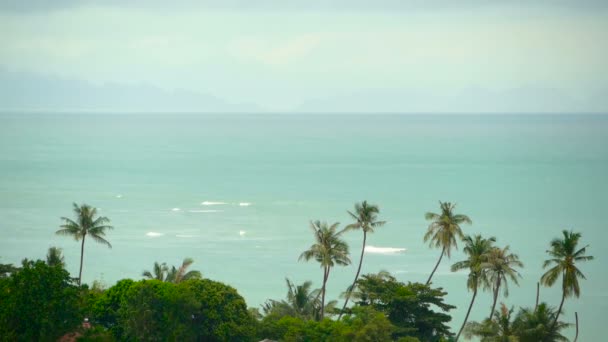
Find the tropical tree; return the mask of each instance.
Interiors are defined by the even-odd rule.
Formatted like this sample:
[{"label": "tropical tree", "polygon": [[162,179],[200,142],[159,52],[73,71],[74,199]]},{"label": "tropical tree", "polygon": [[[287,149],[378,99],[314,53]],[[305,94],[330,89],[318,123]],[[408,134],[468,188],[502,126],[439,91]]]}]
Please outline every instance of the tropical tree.
[{"label": "tropical tree", "polygon": [[66,267],[65,266],[64,257],[62,254],[62,249],[60,248],[54,247],[50,247],[47,253],[46,260],[47,264],[50,266],[59,266],[62,268]]},{"label": "tropical tree", "polygon": [[194,271],[186,271],[195,261],[191,258],[185,258],[182,263],[180,267],[171,266],[173,267],[169,268],[166,263],[159,264],[158,262],[155,262],[152,272],[146,270],[142,274],[145,278],[150,279],[154,279],[166,282],[179,283],[186,280],[195,279],[201,279],[202,275],[200,271],[192,270]]},{"label": "tropical tree", "polygon": [[166,281],[176,283],[180,283],[180,282],[192,279],[201,279],[202,277],[201,272],[196,270],[188,271],[187,270],[195,261],[191,258],[185,258],[183,261],[181,266],[177,268],[174,266],[169,270],[167,274]]},{"label": "tropical tree", "polygon": [[[316,319],[320,319],[321,305],[321,301],[320,297],[321,289],[316,289],[312,290],[312,281],[306,281],[300,285],[296,285],[286,278],[286,282],[288,290],[285,300],[276,300],[270,299],[265,302],[262,306],[263,311],[266,316],[273,315],[279,318],[286,316],[294,317],[305,320]],[[337,301],[329,301],[325,306],[325,311],[334,309]]]},{"label": "tropical tree", "polygon": [[153,271],[151,272],[147,270],[142,273],[142,276],[148,279],[154,279],[162,281],[166,281],[166,275],[168,271],[168,267],[167,267],[166,263],[158,264],[160,263],[156,262],[154,264]]},{"label": "tropical tree", "polygon": [[473,321],[467,323],[463,333],[466,339],[470,339],[473,337],[479,337],[481,342],[519,342],[518,338],[515,333],[512,320],[511,319],[513,315],[513,306],[509,310],[504,303],[501,303],[500,309],[495,312],[492,319],[486,319],[481,323]]},{"label": "tropical tree", "polygon": [[491,286],[493,295],[493,303],[489,319],[492,319],[500,290],[502,286],[504,296],[507,297],[509,293],[508,288],[508,279],[510,279],[518,286],[518,278],[522,278],[520,274],[514,267],[523,267],[523,263],[519,259],[518,255],[509,252],[509,246],[502,248],[494,247],[488,252],[486,260],[482,264],[482,268],[486,271],[488,282]]},{"label": "tropical tree", "polygon": [[78,285],[81,285],[84,251],[85,239],[88,234],[94,241],[107,245],[111,249],[111,244],[106,240],[104,238],[106,229],[113,229],[113,227],[107,224],[111,221],[105,216],[96,217],[97,213],[97,209],[86,204],[79,206],[75,203],[73,203],[73,210],[76,217],[75,220],[70,219],[62,216],[61,219],[64,223],[56,233],[56,234],[61,235],[71,236],[77,241],[81,240],[81,252]]},{"label": "tropical tree", "polygon": [[310,226],[313,231],[315,242],[309,249],[305,251],[300,255],[299,260],[303,260],[308,261],[313,258],[318,262],[323,269],[323,277],[321,293],[321,310],[320,319],[323,319],[325,306],[326,284],[331,270],[336,264],[344,266],[350,264],[349,252],[347,243],[340,238],[343,231],[336,231],[340,223],[335,223],[330,226],[325,222],[322,223],[318,220],[310,223]]},{"label": "tropical tree", "polygon": [[519,339],[519,342],[535,342],[540,341],[545,342],[567,341],[569,340],[559,332],[567,328],[571,325],[560,321],[556,324],[553,323],[558,314],[556,310],[550,307],[545,303],[540,303],[536,309],[522,308],[519,312],[513,324],[515,332]]},{"label": "tropical tree", "polygon": [[484,285],[484,287],[488,288],[488,280],[486,276],[486,269],[482,268],[483,262],[487,259],[489,251],[492,249],[492,245],[496,240],[493,236],[487,239],[479,235],[472,237],[468,235],[464,239],[465,246],[463,250],[469,257],[465,260],[457,262],[451,266],[452,271],[457,271],[465,269],[469,269],[469,273],[467,281],[467,288],[473,292],[473,295],[463,323],[455,339],[457,342],[465,326],[474,303],[480,285]]},{"label": "tropical tree", "polygon": [[552,257],[544,262],[543,268],[551,267],[541,278],[541,283],[546,286],[553,286],[559,277],[562,276],[562,298],[559,307],[555,316],[553,325],[556,325],[564,303],[565,298],[573,296],[580,297],[580,291],[579,278],[586,279],[584,275],[575,264],[578,262],[583,262],[593,260],[593,256],[585,256],[588,245],[577,250],[577,247],[581,234],[570,232],[563,230],[563,239],[556,238],[550,242],[551,249],[546,252]]},{"label": "tropical tree", "polygon": [[465,223],[472,224],[471,219],[465,215],[452,213],[456,205],[449,202],[443,202],[439,201],[441,212],[440,214],[428,212],[425,215],[426,220],[431,221],[427,232],[424,237],[425,242],[430,241],[430,247],[441,248],[442,251],[438,261],[425,284],[430,284],[432,278],[442,259],[445,253],[450,258],[452,248],[457,249],[457,243],[456,238],[464,238],[460,225]]},{"label": "tropical tree", "polygon": [[356,203],[354,213],[348,210],[348,213],[355,222],[346,226],[344,231],[360,229],[363,233],[363,239],[360,259],[356,274],[353,283],[347,291],[345,301],[341,312],[338,319],[340,319],[347,305],[353,289],[354,289],[361,270],[364,254],[366,244],[367,234],[374,232],[375,228],[382,226],[387,222],[383,221],[378,221],[377,214],[379,213],[379,209],[377,205],[369,204],[366,200],[361,203]]}]

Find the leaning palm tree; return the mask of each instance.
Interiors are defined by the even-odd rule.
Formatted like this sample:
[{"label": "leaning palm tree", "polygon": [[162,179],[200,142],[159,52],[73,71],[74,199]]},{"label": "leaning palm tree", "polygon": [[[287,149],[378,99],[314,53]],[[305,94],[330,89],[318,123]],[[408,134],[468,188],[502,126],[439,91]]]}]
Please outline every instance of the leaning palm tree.
[{"label": "leaning palm tree", "polygon": [[194,279],[201,279],[202,275],[200,271],[195,270],[191,271],[187,271],[188,267],[192,265],[194,261],[192,258],[185,258],[182,263],[182,265],[177,269],[174,265],[168,272],[166,278],[166,282],[179,283],[187,280]]},{"label": "leaning palm tree", "polygon": [[474,303],[480,285],[484,285],[484,287],[488,288],[488,280],[486,276],[486,269],[482,268],[482,264],[487,258],[488,254],[492,247],[492,244],[497,240],[493,237],[486,239],[480,235],[476,235],[474,238],[467,235],[464,239],[465,246],[463,250],[468,256],[467,260],[459,261],[452,265],[451,269],[453,272],[459,270],[468,269],[469,273],[467,283],[467,288],[473,291],[473,296],[463,323],[455,339],[457,341],[463,331]]},{"label": "leaning palm tree", "polygon": [[562,297],[553,325],[556,325],[564,303],[565,298],[573,296],[579,297],[580,293],[579,278],[586,279],[583,273],[577,268],[576,263],[593,260],[593,256],[589,256],[585,255],[588,245],[577,250],[577,247],[581,234],[570,232],[563,230],[563,239],[557,238],[551,241],[551,249],[546,252],[552,257],[544,262],[543,269],[553,265],[541,278],[541,283],[546,286],[552,286],[561,275],[562,277]]},{"label": "leaning palm tree", "polygon": [[165,281],[168,270],[166,263],[158,264],[160,263],[156,262],[154,264],[153,271],[151,272],[147,270],[142,273],[142,276],[148,279],[153,279],[163,281]]},{"label": "leaning palm tree", "polygon": [[445,253],[450,258],[452,248],[457,248],[457,243],[456,238],[464,238],[460,225],[464,223],[471,224],[472,222],[468,216],[460,214],[454,214],[453,211],[456,205],[448,202],[440,202],[441,213],[439,214],[428,212],[425,216],[426,220],[432,221],[428,228],[428,230],[424,237],[425,242],[430,241],[430,246],[442,249],[440,257],[428,279],[426,285],[430,284],[432,278]]},{"label": "leaning palm tree", "polygon": [[88,234],[94,241],[107,245],[111,249],[111,244],[106,240],[104,238],[106,229],[113,229],[113,227],[107,224],[111,221],[107,218],[102,216],[96,217],[97,213],[97,209],[86,204],[79,206],[75,203],[73,203],[73,210],[76,216],[75,220],[64,217],[60,219],[65,222],[55,234],[71,236],[77,241],[82,240],[81,247],[80,267],[79,270],[78,284],[81,285],[85,239]]},{"label": "leaning palm tree", "polygon": [[49,266],[59,266],[64,269],[65,265],[64,257],[62,254],[62,249],[57,247],[50,247],[47,253],[46,259]]},{"label": "leaning palm tree", "polygon": [[369,204],[366,200],[361,203],[356,203],[354,213],[348,210],[348,213],[356,222],[345,227],[344,231],[361,229],[363,233],[363,240],[359,264],[353,283],[347,291],[345,301],[342,309],[338,318],[339,321],[347,305],[353,289],[354,289],[361,270],[364,254],[366,243],[367,233],[373,233],[375,228],[382,226],[387,222],[383,221],[378,221],[377,216],[379,209],[377,205]]},{"label": "leaning palm tree", "polygon": [[556,324],[553,323],[558,314],[556,310],[550,307],[545,303],[540,303],[536,309],[522,308],[519,312],[513,324],[515,333],[518,337],[519,342],[534,342],[541,341],[546,342],[569,341],[566,337],[561,334],[561,331],[572,325],[561,321]]},{"label": "leaning palm tree", "polygon": [[485,271],[487,275],[488,282],[491,286],[493,295],[493,303],[489,319],[492,319],[500,290],[502,286],[504,296],[507,297],[509,293],[508,288],[508,279],[511,279],[518,286],[518,278],[522,278],[520,274],[514,267],[523,267],[523,263],[519,259],[518,255],[509,252],[509,246],[507,246],[502,249],[494,246],[487,254],[487,259],[483,262],[481,266]]},{"label": "leaning palm tree", "polygon": [[308,261],[313,258],[318,262],[323,269],[323,278],[321,292],[321,306],[320,319],[323,319],[324,315],[325,306],[326,284],[332,267],[336,265],[349,265],[350,263],[348,247],[347,243],[340,236],[343,231],[336,231],[340,223],[335,223],[330,226],[325,222],[322,223],[318,220],[309,224],[313,231],[315,242],[309,249],[305,251],[300,255],[299,260],[303,260]]}]

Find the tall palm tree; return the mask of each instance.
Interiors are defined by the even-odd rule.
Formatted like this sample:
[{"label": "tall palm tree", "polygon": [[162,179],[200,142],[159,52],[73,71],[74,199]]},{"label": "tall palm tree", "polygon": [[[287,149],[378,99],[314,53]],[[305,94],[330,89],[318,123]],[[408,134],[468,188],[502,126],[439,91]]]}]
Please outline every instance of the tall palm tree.
[{"label": "tall palm tree", "polygon": [[188,271],[186,270],[193,264],[194,260],[191,258],[185,258],[182,263],[182,264],[178,269],[174,266],[168,271],[166,279],[167,282],[178,283],[188,280],[193,279],[201,279],[202,277],[201,272],[196,270]]},{"label": "tall palm tree", "polygon": [[536,309],[522,308],[517,315],[513,324],[515,332],[518,337],[520,342],[534,342],[541,341],[545,342],[570,341],[559,332],[570,326],[568,323],[560,322],[553,324],[555,319],[558,315],[556,310],[550,307],[545,303],[540,303]]},{"label": "tall palm tree", "polygon": [[469,273],[467,283],[467,288],[473,291],[473,296],[463,323],[454,341],[458,341],[459,337],[463,331],[474,303],[480,285],[488,286],[488,280],[486,276],[486,270],[482,266],[483,262],[487,259],[488,254],[492,247],[492,244],[497,240],[493,237],[486,239],[479,235],[472,237],[468,235],[464,238],[465,247],[462,249],[468,256],[467,260],[459,261],[452,265],[451,270],[456,271],[464,269],[469,269]]},{"label": "tall palm tree", "polygon": [[347,243],[340,238],[343,231],[336,231],[340,223],[335,223],[330,226],[325,222],[322,223],[318,220],[310,223],[310,226],[313,231],[315,242],[309,249],[305,251],[300,255],[299,260],[303,260],[308,261],[313,258],[318,262],[323,269],[323,277],[321,293],[321,310],[320,319],[323,319],[325,306],[326,284],[332,267],[336,265],[349,265],[350,263],[348,247]]},{"label": "tall palm tree", "polygon": [[148,279],[153,279],[163,281],[165,281],[167,272],[169,270],[166,264],[167,263],[158,264],[160,263],[156,262],[154,264],[153,271],[151,272],[146,270],[141,275]]},{"label": "tall palm tree", "polygon": [[493,303],[490,315],[490,320],[492,318],[501,286],[502,286],[504,296],[507,297],[509,293],[508,290],[508,279],[511,279],[518,286],[518,278],[522,278],[520,274],[514,267],[523,267],[523,263],[519,259],[518,255],[509,252],[509,246],[507,246],[502,249],[494,246],[487,254],[487,259],[482,263],[482,267],[485,271],[487,275],[489,284],[491,284],[493,295]]},{"label": "tall palm tree", "polygon": [[355,222],[345,227],[344,231],[361,229],[363,233],[363,240],[359,264],[353,283],[347,291],[345,301],[342,309],[339,315],[338,320],[340,319],[347,305],[353,289],[354,289],[361,270],[364,254],[366,244],[367,234],[374,232],[375,228],[382,226],[387,222],[383,221],[378,221],[377,214],[379,214],[379,209],[377,205],[369,204],[366,200],[361,203],[356,203],[354,213],[348,210],[348,213]]},{"label": "tall palm tree", "polygon": [[59,266],[62,268],[66,267],[65,266],[64,257],[62,254],[62,249],[60,248],[54,247],[50,247],[47,253],[46,259],[49,266]]},{"label": "tall palm tree", "polygon": [[586,279],[583,273],[577,268],[576,263],[593,260],[593,256],[589,256],[585,255],[588,245],[577,250],[577,246],[581,235],[580,233],[574,233],[571,231],[563,230],[563,239],[556,238],[550,242],[551,249],[546,252],[552,257],[544,262],[543,269],[552,266],[541,278],[541,283],[546,286],[552,286],[561,275],[562,277],[562,297],[553,325],[557,324],[558,318],[562,310],[565,298],[573,296],[580,297],[580,291],[579,278]]},{"label": "tall palm tree", "polygon": [[432,278],[445,253],[450,258],[452,248],[457,248],[457,243],[456,238],[464,238],[460,225],[464,223],[473,224],[468,216],[460,214],[454,214],[453,211],[456,205],[449,202],[440,202],[441,213],[439,214],[428,212],[425,215],[426,220],[431,221],[427,232],[424,237],[425,242],[430,241],[430,246],[442,249],[440,257],[428,279],[426,285],[430,284]]},{"label": "tall palm tree", "polygon": [[64,223],[55,234],[71,236],[77,241],[81,240],[81,251],[79,275],[78,280],[78,284],[81,285],[85,239],[88,234],[94,241],[107,245],[111,249],[111,244],[106,240],[104,238],[106,229],[113,229],[113,227],[107,224],[111,221],[105,216],[96,217],[97,213],[97,209],[86,204],[79,206],[75,203],[73,203],[73,210],[76,217],[75,220],[70,219],[62,216],[61,219]]}]

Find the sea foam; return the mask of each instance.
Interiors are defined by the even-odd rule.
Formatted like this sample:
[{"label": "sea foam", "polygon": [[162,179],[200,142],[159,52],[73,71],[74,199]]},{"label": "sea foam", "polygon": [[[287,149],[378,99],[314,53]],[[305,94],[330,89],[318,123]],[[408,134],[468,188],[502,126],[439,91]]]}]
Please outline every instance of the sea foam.
[{"label": "sea foam", "polygon": [[378,254],[398,254],[402,253],[406,251],[406,248],[383,247],[378,247],[369,245],[365,247],[365,252],[369,253]]},{"label": "sea foam", "polygon": [[158,237],[164,235],[163,233],[155,232],[148,232],[147,231],[146,236],[151,237]]},{"label": "sea foam", "polygon": [[202,204],[201,205],[207,206],[216,205],[223,205],[227,204],[226,202],[216,201],[204,201],[200,203]]}]

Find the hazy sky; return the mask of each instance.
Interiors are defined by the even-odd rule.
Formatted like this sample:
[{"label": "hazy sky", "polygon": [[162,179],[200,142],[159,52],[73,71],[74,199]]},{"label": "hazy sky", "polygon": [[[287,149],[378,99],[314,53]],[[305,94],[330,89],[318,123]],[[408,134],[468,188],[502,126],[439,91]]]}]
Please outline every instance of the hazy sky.
[{"label": "hazy sky", "polygon": [[4,1],[0,2],[0,71],[22,72],[67,80],[86,81],[98,86],[108,83],[154,86],[169,91],[183,89],[213,96],[230,103],[252,103],[265,110],[296,111],[338,111],[361,110],[400,111],[608,111],[608,1],[505,1],[501,0],[387,1],[291,1],[287,0],[177,1],[170,7],[167,1]]}]

